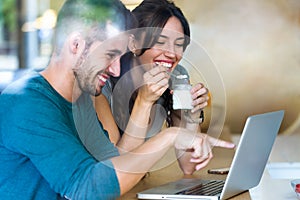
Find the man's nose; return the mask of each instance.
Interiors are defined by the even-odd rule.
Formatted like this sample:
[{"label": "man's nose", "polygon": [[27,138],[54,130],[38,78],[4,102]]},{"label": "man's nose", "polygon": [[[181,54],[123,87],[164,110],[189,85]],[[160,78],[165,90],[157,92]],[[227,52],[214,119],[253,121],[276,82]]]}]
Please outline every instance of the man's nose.
[{"label": "man's nose", "polygon": [[117,59],[113,61],[108,68],[107,71],[108,72],[110,76],[116,77],[120,76],[120,59]]}]

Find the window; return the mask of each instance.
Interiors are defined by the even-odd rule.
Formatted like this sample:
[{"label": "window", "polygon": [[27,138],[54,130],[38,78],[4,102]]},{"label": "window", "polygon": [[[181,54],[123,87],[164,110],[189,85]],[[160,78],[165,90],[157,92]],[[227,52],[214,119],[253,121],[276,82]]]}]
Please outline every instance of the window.
[{"label": "window", "polygon": [[15,70],[22,68],[44,68],[47,64],[50,54],[52,51],[52,45],[51,43],[53,31],[55,27],[56,15],[57,12],[64,1],[58,0],[1,0],[0,9],[0,71]]}]

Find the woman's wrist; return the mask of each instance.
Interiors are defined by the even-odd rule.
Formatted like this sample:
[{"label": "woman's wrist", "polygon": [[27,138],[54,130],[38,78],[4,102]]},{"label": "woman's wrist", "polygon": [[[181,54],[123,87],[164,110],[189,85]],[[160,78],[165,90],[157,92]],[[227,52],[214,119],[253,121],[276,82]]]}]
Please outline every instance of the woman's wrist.
[{"label": "woman's wrist", "polygon": [[204,114],[203,110],[200,110],[200,113],[198,117],[198,114],[195,118],[195,115],[190,112],[192,111],[188,110],[184,110],[183,113],[183,117],[187,123],[195,123],[200,124],[204,122]]},{"label": "woman's wrist", "polygon": [[153,102],[148,101],[143,98],[139,95],[138,95],[135,101],[136,104],[142,106],[143,106],[144,110],[145,108],[148,109],[146,108],[151,108],[153,104]]}]

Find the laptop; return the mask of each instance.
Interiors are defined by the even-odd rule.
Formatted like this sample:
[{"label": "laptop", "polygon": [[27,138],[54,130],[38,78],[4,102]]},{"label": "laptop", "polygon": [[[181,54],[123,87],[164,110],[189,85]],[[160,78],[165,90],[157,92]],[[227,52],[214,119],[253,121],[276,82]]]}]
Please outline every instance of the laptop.
[{"label": "laptop", "polygon": [[227,199],[246,191],[258,185],[263,173],[276,137],[278,133],[284,114],[283,109],[278,111],[270,112],[251,116],[247,118],[240,140],[238,145],[228,174],[226,180],[206,180],[193,178],[191,179],[182,179],[140,192],[136,195],[138,199],[173,199],[180,200],[187,199],[212,200]]}]

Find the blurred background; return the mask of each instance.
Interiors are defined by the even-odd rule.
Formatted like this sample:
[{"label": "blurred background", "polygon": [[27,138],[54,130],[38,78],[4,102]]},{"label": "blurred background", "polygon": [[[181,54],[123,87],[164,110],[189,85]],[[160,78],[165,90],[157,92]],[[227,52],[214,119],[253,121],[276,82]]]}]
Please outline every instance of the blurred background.
[{"label": "blurred background", "polygon": [[[232,133],[241,133],[245,120],[249,115],[281,109],[286,110],[285,117],[280,132],[284,134],[300,133],[300,0],[250,0],[246,1],[232,0],[221,1],[217,0],[198,0],[193,2],[185,0],[174,0],[188,18],[192,31],[191,39],[203,48],[216,67],[223,82],[226,97],[225,106],[226,111],[225,124]],[[60,0],[0,0],[0,90],[20,73],[29,68],[41,69],[46,66],[52,49],[51,39],[55,26],[56,14],[64,1]],[[141,0],[122,0],[132,10]],[[205,65],[204,57],[200,56],[195,60],[200,65]],[[197,49],[189,49],[189,52],[197,52]],[[192,79],[197,79],[191,72]],[[202,78],[205,83],[205,73]],[[215,97],[212,93],[212,103]],[[187,65],[188,70],[192,71]]]}]

